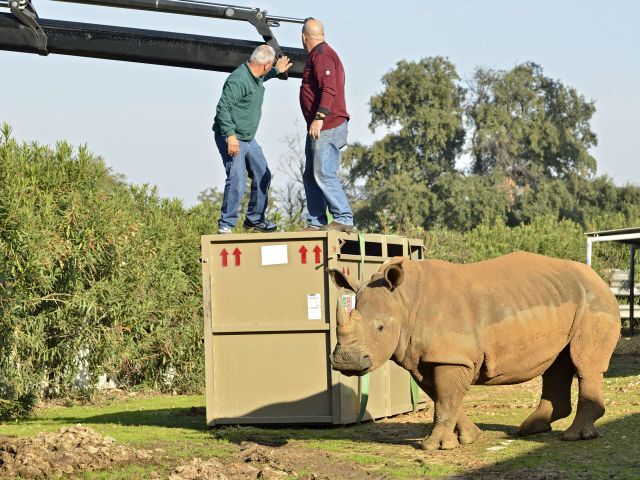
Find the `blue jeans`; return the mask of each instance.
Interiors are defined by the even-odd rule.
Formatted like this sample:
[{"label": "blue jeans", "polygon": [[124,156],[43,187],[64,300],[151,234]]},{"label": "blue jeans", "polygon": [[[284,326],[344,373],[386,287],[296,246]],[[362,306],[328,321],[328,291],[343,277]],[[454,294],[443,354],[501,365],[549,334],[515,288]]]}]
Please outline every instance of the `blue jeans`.
[{"label": "blue jeans", "polygon": [[222,158],[226,173],[226,178],[219,226],[225,226],[234,227],[238,220],[238,212],[241,200],[244,194],[248,174],[251,181],[251,192],[246,217],[247,223],[256,224],[264,221],[264,216],[268,203],[268,192],[271,180],[271,173],[268,167],[266,159],[261,148],[255,139],[248,142],[239,140],[240,146],[239,154],[232,158],[228,153],[228,148],[226,137],[215,133],[215,142]]},{"label": "blue jeans", "polygon": [[327,224],[326,207],[337,222],[348,225],[353,225],[353,214],[337,174],[340,164],[340,149],[347,144],[347,121],[346,121],[335,128],[321,131],[319,139],[315,140],[308,133],[306,138],[305,153],[306,161],[303,182],[307,201],[308,219],[309,225],[320,227]]}]

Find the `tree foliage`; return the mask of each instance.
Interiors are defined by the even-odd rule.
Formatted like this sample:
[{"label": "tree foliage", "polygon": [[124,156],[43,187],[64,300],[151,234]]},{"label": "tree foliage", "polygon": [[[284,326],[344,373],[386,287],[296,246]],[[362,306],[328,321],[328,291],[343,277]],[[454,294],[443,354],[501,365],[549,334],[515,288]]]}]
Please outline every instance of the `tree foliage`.
[{"label": "tree foliage", "polygon": [[[640,187],[633,185],[618,187],[607,177],[595,177],[596,161],[588,150],[598,142],[590,124],[596,106],[571,87],[545,76],[541,67],[533,63],[523,63],[507,71],[477,68],[467,89],[462,87],[454,65],[439,56],[415,62],[402,61],[382,78],[383,91],[373,96],[370,103],[371,118],[370,129],[384,127],[387,134],[369,146],[358,143],[351,145],[345,153],[345,163],[353,189],[352,200],[358,224],[364,228],[403,231],[415,226],[430,228],[440,226],[459,231],[467,231],[485,222],[502,221],[510,227],[527,224],[542,216],[571,220],[583,226],[601,211],[623,212],[630,218],[637,214],[640,204]],[[456,169],[456,163],[462,157],[465,140],[471,163],[466,171]]]},{"label": "tree foliage", "polygon": [[[415,62],[402,61],[383,77],[384,91],[370,99],[371,117],[370,128],[385,127],[389,133],[369,147],[357,144],[348,148],[344,155],[350,174],[351,183],[362,185],[357,194],[360,200],[355,206],[358,219],[367,226],[386,225],[406,225],[420,223],[433,212],[431,187],[443,173],[454,171],[456,158],[461,151],[464,141],[462,110],[464,90],[460,85],[458,76],[452,64],[444,58],[434,57]],[[420,197],[421,203],[410,201]]]},{"label": "tree foliage", "polygon": [[[462,104],[464,97],[464,90],[459,84],[459,78],[453,64],[441,57],[433,57],[414,62],[400,61],[395,69],[385,74],[382,80],[384,91],[370,99],[371,119],[370,126],[372,130],[380,126],[397,130],[387,135],[380,144],[380,151],[373,150],[371,160],[381,173],[392,173],[398,169],[408,173],[418,181],[429,183],[434,181],[441,173],[454,170],[456,158],[461,151],[464,140],[464,131],[462,121]],[[399,164],[396,158],[390,160],[386,157],[390,150],[401,153],[405,158]]]},{"label": "tree foliage", "polygon": [[590,126],[590,120],[595,111],[595,104],[587,100],[574,89],[545,76],[541,67],[533,63],[523,63],[508,71],[503,71],[478,68],[475,73],[466,106],[466,113],[471,136],[472,172],[480,174],[498,172],[513,179],[519,185],[531,185],[543,176],[549,178],[565,178],[571,174],[587,178],[596,172],[596,161],[587,151],[598,142]]}]

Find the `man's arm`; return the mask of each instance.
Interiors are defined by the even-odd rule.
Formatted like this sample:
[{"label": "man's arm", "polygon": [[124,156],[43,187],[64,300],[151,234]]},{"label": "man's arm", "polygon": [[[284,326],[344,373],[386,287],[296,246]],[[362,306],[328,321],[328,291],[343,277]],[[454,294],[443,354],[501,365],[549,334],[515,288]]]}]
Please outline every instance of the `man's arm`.
[{"label": "man's arm", "polygon": [[318,84],[321,93],[318,111],[325,115],[330,114],[332,105],[337,93],[336,65],[332,58],[326,54],[318,54],[314,60],[314,74]]},{"label": "man's arm", "polygon": [[313,67],[313,73],[317,81],[319,89],[321,93],[319,106],[316,113],[316,118],[311,123],[309,129],[309,135],[314,139],[318,139],[324,123],[324,117],[329,114],[337,92],[337,87],[335,66],[335,62],[327,55],[320,54],[315,57]]}]

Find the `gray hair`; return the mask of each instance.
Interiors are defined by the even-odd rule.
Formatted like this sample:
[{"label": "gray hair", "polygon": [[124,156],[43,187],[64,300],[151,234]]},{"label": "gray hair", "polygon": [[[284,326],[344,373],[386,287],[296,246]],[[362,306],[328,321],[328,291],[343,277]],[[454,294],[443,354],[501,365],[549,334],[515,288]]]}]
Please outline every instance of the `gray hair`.
[{"label": "gray hair", "polygon": [[254,63],[260,64],[262,65],[274,62],[275,58],[275,50],[271,46],[267,45],[261,45],[256,47],[251,56],[249,62]]}]

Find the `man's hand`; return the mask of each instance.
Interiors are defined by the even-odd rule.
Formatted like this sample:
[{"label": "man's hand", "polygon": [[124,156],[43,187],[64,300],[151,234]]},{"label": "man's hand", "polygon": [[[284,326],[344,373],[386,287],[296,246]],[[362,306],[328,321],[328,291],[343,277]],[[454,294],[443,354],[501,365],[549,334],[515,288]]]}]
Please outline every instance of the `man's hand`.
[{"label": "man's hand", "polygon": [[285,72],[292,66],[292,62],[290,60],[288,56],[283,56],[278,59],[275,64],[275,66],[281,74]]},{"label": "man's hand", "polygon": [[317,140],[320,136],[320,132],[322,128],[324,120],[313,120],[311,124],[309,130],[309,134],[313,139]]},{"label": "man's hand", "polygon": [[240,144],[236,136],[235,135],[231,135],[227,137],[228,149],[228,154],[232,157],[234,157],[238,155],[240,151]]}]

